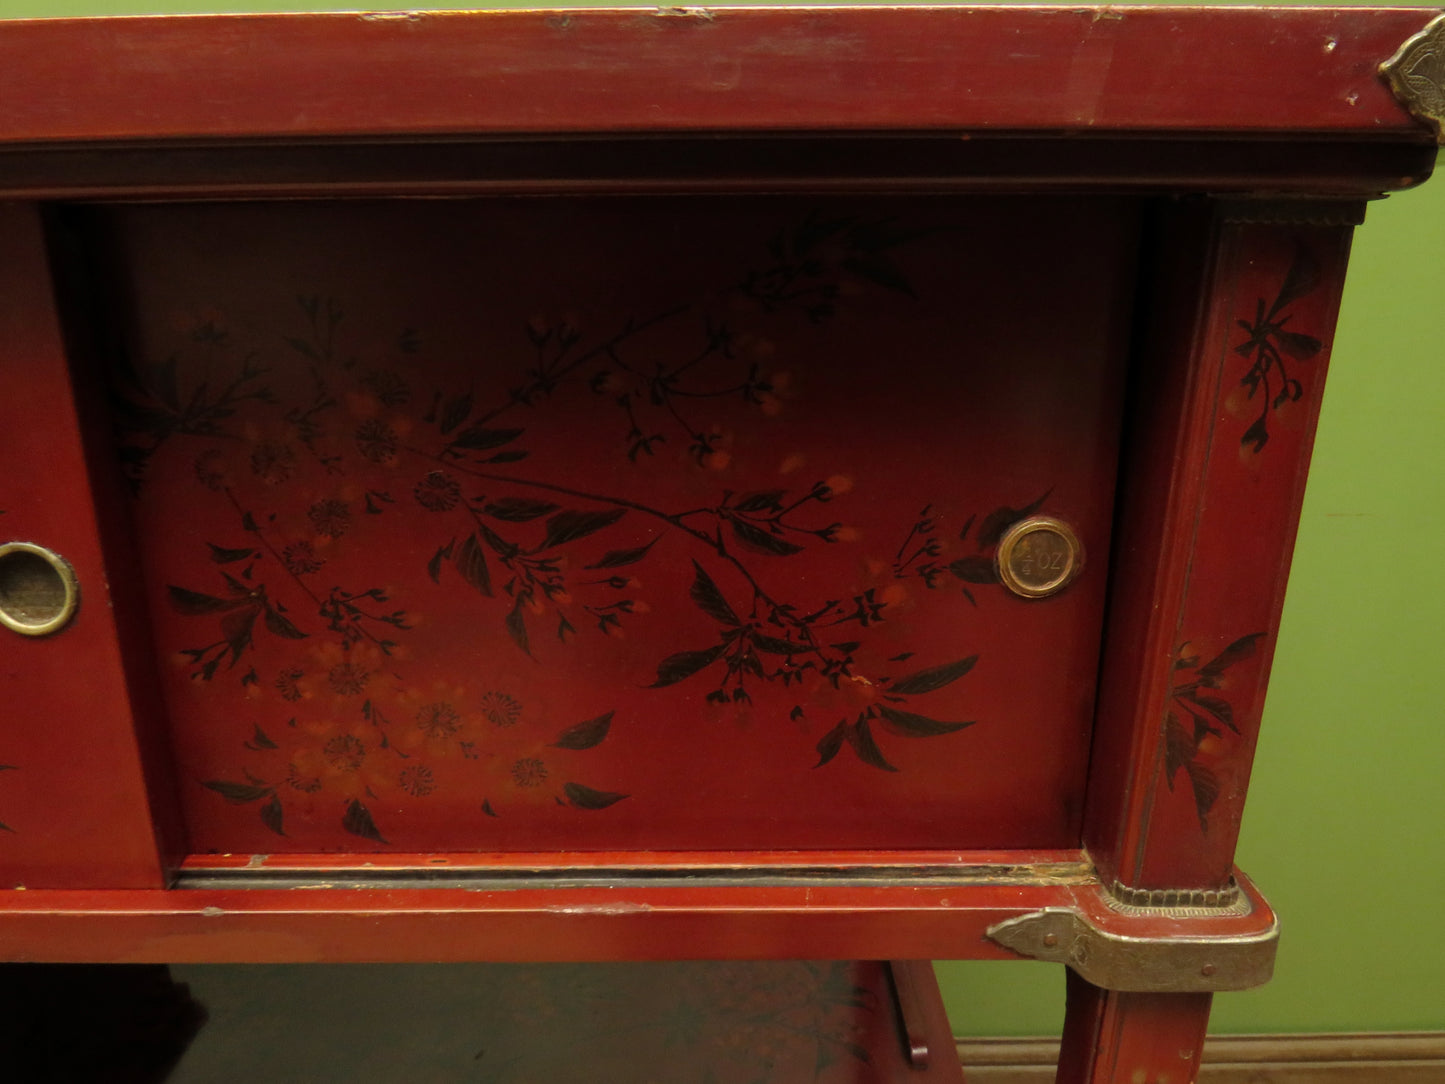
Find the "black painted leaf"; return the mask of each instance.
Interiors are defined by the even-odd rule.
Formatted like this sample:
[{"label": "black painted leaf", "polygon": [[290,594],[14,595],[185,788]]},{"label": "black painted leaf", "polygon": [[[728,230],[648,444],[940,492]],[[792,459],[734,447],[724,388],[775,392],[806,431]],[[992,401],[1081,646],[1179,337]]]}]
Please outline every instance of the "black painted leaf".
[{"label": "black painted leaf", "polygon": [[1202,828],[1207,829],[1207,815],[1216,803],[1220,792],[1220,783],[1214,772],[1203,765],[1191,762],[1186,767],[1194,794],[1196,808]]},{"label": "black painted leaf", "polygon": [[952,733],[972,725],[975,721],[957,722],[945,722],[880,704],[877,709],[883,717],[885,729],[900,736],[917,738],[932,737]]},{"label": "black painted leaf", "polygon": [[0,822],[0,830],[8,832],[15,833],[16,830],[4,822]]},{"label": "black painted leaf", "polygon": [[510,560],[522,552],[521,547],[503,538],[484,523],[478,523],[478,532],[485,543],[505,561]]},{"label": "black painted leaf", "polygon": [[689,592],[689,596],[695,604],[707,614],[725,625],[736,626],[740,624],[739,619],[713,581],[698,562],[694,560],[695,577]]},{"label": "black painted leaf", "polygon": [[221,632],[231,652],[233,666],[243,653],[252,644],[254,623],[261,609],[253,606],[246,609],[232,612],[223,617],[220,623]]},{"label": "black painted leaf", "polygon": [[857,650],[861,646],[860,642],[853,641],[847,642],[838,642],[830,645],[835,649],[849,654]]},{"label": "black painted leaf", "polygon": [[546,536],[538,550],[546,550],[581,538],[614,524],[625,514],[626,508],[601,511],[564,510],[548,519]]},{"label": "black painted leaf", "polygon": [[577,783],[569,782],[564,784],[564,792],[569,803],[575,807],[588,810],[597,810],[604,809],[628,797],[628,795],[619,793],[600,791]]},{"label": "black painted leaf", "polygon": [[962,557],[950,563],[949,570],[957,578],[965,582],[979,584],[990,584],[998,582],[994,562],[991,558],[980,555]]},{"label": "black painted leaf", "polygon": [[[479,424],[475,424],[465,429],[456,436],[452,442],[452,447],[467,450],[481,451],[500,447],[520,437],[525,430],[519,429],[491,429]],[[491,461],[501,461],[499,457]]]},{"label": "black painted leaf", "polygon": [[577,750],[589,749],[598,745],[607,737],[614,713],[609,711],[603,715],[573,726],[562,732],[554,743],[554,747]]},{"label": "black painted leaf", "polygon": [[481,807],[484,814],[495,818],[499,816],[494,810],[489,800],[484,800]]},{"label": "black painted leaf", "polygon": [[260,817],[264,825],[278,835],[285,836],[283,825],[283,809],[278,795],[273,793],[271,799],[260,808]]},{"label": "black painted leaf", "polygon": [[667,686],[678,682],[699,672],[722,656],[727,645],[720,644],[709,649],[679,652],[665,658],[658,666],[657,679],[650,687],[655,688]]},{"label": "black painted leaf", "polygon": [[302,339],[291,336],[286,336],[285,341],[294,349],[300,353],[314,360],[321,361],[320,356],[314,347],[309,343]]},{"label": "black painted leaf", "polygon": [[493,590],[485,554],[478,542],[475,534],[471,534],[461,544],[454,559],[454,565],[464,580],[485,596],[493,597]]},{"label": "black painted leaf", "polygon": [[730,519],[730,524],[737,539],[747,550],[770,556],[788,556],[800,552],[802,547],[742,520]]},{"label": "black painted leaf", "polygon": [[841,722],[821,738],[815,747],[821,757],[815,767],[820,767],[832,760],[840,750],[845,737],[847,726],[846,720]]},{"label": "black painted leaf", "polygon": [[857,1043],[850,1041],[843,1041],[842,1045],[854,1059],[867,1063],[871,1063],[871,1054],[867,1048]]},{"label": "black painted leaf", "polygon": [[247,511],[242,514],[242,526],[244,530],[253,533],[258,533],[259,529],[251,512]]},{"label": "black painted leaf", "polygon": [[860,719],[845,730],[845,736],[849,744],[864,763],[884,771],[897,772],[897,768],[888,762],[877,745],[866,719]]},{"label": "black painted leaf", "polygon": [[258,800],[274,793],[270,787],[230,782],[221,780],[204,781],[203,786],[219,794],[230,804],[246,804]]},{"label": "black painted leaf", "polygon": [[366,839],[385,844],[390,843],[380,833],[367,807],[356,799],[351,799],[342,821],[342,828],[349,833]]},{"label": "black painted leaf", "polygon": [[1207,710],[1232,730],[1237,731],[1233,718],[1232,706],[1222,698],[1192,692],[1184,695],[1188,701]]},{"label": "black painted leaf", "polygon": [[169,602],[175,610],[185,616],[199,616],[229,611],[247,603],[247,599],[226,599],[204,594],[170,584],[167,588]]},{"label": "black painted leaf", "polygon": [[308,634],[301,631],[287,618],[272,607],[268,606],[265,610],[265,624],[267,629],[274,634],[289,639],[298,639],[307,638]]},{"label": "black painted leaf", "polygon": [[484,513],[497,519],[509,522],[526,522],[556,511],[560,506],[552,502],[516,497],[512,497],[489,503],[483,509]]},{"label": "black painted leaf", "polygon": [[1295,258],[1277,297],[1265,319],[1271,319],[1286,307],[1293,301],[1313,291],[1318,284],[1322,269],[1320,263],[1303,244],[1298,244]]},{"label": "black painted leaf", "polygon": [[210,549],[212,561],[219,564],[235,563],[249,558],[255,555],[257,551],[251,548],[228,549],[220,547],[212,543],[207,543]]},{"label": "black painted leaf", "polygon": [[257,749],[274,749],[278,748],[277,744],[268,737],[260,727],[259,724],[254,724],[254,734],[250,744]]},{"label": "black painted leaf", "polygon": [[781,510],[781,501],[785,491],[779,490],[772,491],[756,492],[745,495],[732,506],[735,510],[743,512],[755,512]]},{"label": "black painted leaf", "polygon": [[976,514],[971,514],[960,531],[958,537],[960,541],[966,540],[968,533],[976,519]]},{"label": "black painted leaf", "polygon": [[504,620],[504,624],[508,633],[525,654],[531,655],[523,610],[522,600],[519,598]]},{"label": "black painted leaf", "polygon": [[441,414],[439,427],[442,434],[449,434],[464,422],[471,412],[472,406],[472,396],[469,392],[454,399],[447,403]]},{"label": "black painted leaf", "polygon": [[439,583],[442,562],[452,557],[456,539],[452,539],[447,545],[439,549],[428,562],[427,569],[429,576],[435,583]]},{"label": "black painted leaf", "polygon": [[1319,353],[1323,346],[1320,340],[1312,336],[1280,329],[1274,333],[1280,347],[1293,358],[1304,360],[1312,358]]},{"label": "black painted leaf", "polygon": [[850,272],[868,281],[903,294],[911,298],[916,297],[916,293],[907,279],[899,269],[883,256],[875,254],[866,259],[848,259],[843,262],[843,267]]},{"label": "black painted leaf", "polygon": [[529,454],[526,450],[517,449],[500,452],[487,458],[484,462],[491,463],[506,463],[517,462],[526,459]]},{"label": "black painted leaf", "polygon": [[1217,735],[1222,733],[1218,727],[1214,726],[1209,718],[1186,705],[1186,710],[1194,723],[1193,738],[1197,748],[1198,743],[1202,742],[1205,737],[1211,734]]},{"label": "black painted leaf", "polygon": [[1198,670],[1201,676],[1214,677],[1235,664],[1252,656],[1257,648],[1258,642],[1265,634],[1260,632],[1242,637],[1231,643],[1217,656]]},{"label": "black painted leaf", "polygon": [[636,563],[645,557],[656,540],[643,546],[626,549],[609,551],[596,563],[584,566],[587,569],[606,569],[622,567]]},{"label": "black painted leaf", "polygon": [[805,645],[755,632],[751,638],[753,644],[757,649],[774,654],[789,655],[801,653],[808,650]]},{"label": "black painted leaf", "polygon": [[815,1078],[825,1070],[837,1062],[837,1057],[833,1050],[831,1043],[824,1037],[820,1036],[816,1039]]},{"label": "black painted leaf", "polygon": [[1052,492],[1052,487],[1037,499],[1022,508],[1015,509],[1007,506],[1003,506],[993,511],[985,518],[980,526],[976,542],[977,547],[982,550],[996,545],[1009,527],[1037,511]]},{"label": "black painted leaf", "polygon": [[950,663],[913,673],[891,683],[889,691],[895,694],[906,695],[914,695],[927,693],[943,687],[964,676],[971,670],[979,657],[975,655]]},{"label": "black painted leaf", "polygon": [[1174,712],[1169,711],[1166,718],[1165,748],[1166,766],[1166,782],[1172,791],[1174,777],[1179,769],[1186,766],[1194,757],[1197,747],[1188,729],[1183,725]]},{"label": "black painted leaf", "polygon": [[1246,431],[1239,442],[1243,445],[1253,445],[1253,451],[1258,454],[1269,440],[1265,418],[1262,414]]}]

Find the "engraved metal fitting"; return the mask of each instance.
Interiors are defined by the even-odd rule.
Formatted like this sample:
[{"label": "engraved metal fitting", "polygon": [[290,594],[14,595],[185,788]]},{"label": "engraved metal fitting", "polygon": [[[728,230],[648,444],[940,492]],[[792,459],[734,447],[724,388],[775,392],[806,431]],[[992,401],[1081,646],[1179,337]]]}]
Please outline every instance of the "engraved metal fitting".
[{"label": "engraved metal fitting", "polygon": [[996,571],[999,581],[1014,594],[1031,599],[1048,597],[1061,591],[1078,576],[1084,564],[1083,547],[1073,529],[1062,521],[1050,516],[1032,516],[1019,521],[1007,530],[998,544],[995,560]]},{"label": "engraved metal fitting", "polygon": [[1247,885],[1241,902],[1201,914],[1197,908],[1149,908],[1146,914],[1110,910],[1103,890],[1096,886],[1078,895],[1079,906],[1048,908],[997,923],[985,932],[989,939],[1019,955],[1038,960],[1065,964],[1094,986],[1115,991],[1183,993],[1241,990],[1261,985],[1272,976],[1279,933],[1277,919],[1262,898]]},{"label": "engraved metal fitting", "polygon": [[1405,41],[1393,57],[1381,65],[1380,72],[1389,84],[1397,100],[1413,115],[1432,128],[1438,142],[1445,145],[1445,13],[1428,23],[1423,30]]},{"label": "engraved metal fitting", "polygon": [[54,634],[66,626],[75,615],[79,604],[79,585],[72,566],[60,555],[42,546],[27,542],[0,543],[0,624],[21,635],[36,637]]}]

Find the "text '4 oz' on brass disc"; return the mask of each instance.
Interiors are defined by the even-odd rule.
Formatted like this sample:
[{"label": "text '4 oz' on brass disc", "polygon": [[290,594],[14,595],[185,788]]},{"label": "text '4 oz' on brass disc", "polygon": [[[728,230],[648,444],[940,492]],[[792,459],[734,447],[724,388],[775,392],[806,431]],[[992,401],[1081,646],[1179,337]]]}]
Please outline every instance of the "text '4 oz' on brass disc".
[{"label": "text '4 oz' on brass disc", "polygon": [[996,564],[999,581],[1012,592],[1026,598],[1043,598],[1057,593],[1069,584],[1083,568],[1083,549],[1074,531],[1066,524],[1052,517],[1037,516],[1024,519],[1012,526],[1001,539],[997,550]]}]

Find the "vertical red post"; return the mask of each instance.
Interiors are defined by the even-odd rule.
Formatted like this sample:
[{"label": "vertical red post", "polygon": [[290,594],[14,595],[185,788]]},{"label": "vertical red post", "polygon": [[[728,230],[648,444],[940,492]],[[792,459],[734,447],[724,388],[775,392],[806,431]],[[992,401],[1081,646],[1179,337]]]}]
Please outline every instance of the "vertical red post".
[{"label": "vertical red post", "polygon": [[[1362,217],[1360,205],[1299,201],[1218,203],[1165,211],[1157,220],[1150,322],[1137,352],[1131,441],[1112,562],[1115,591],[1107,633],[1084,840],[1104,883],[1148,890],[1217,889],[1228,886],[1317,418],[1352,228]],[[1064,1084],[1194,1081],[1210,1006],[1207,994],[1125,994],[1097,990],[1069,974],[1069,1017],[1059,1079]]]}]

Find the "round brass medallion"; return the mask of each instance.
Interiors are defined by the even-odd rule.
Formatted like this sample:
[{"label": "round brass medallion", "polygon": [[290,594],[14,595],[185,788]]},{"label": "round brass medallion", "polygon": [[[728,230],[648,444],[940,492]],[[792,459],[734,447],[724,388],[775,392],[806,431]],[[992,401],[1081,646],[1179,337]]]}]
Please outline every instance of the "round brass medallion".
[{"label": "round brass medallion", "polygon": [[1045,516],[1035,516],[1019,521],[1004,534],[997,548],[996,568],[1000,582],[1012,592],[1024,598],[1044,598],[1057,593],[1067,586],[1082,569],[1084,557],[1082,546],[1073,530],[1060,520]]}]

